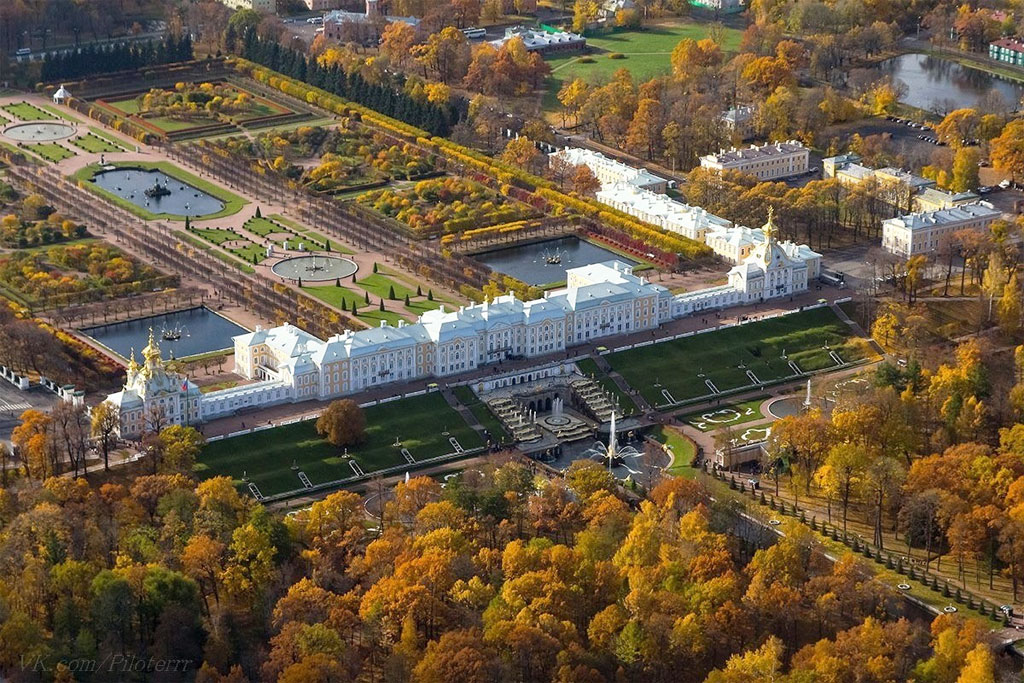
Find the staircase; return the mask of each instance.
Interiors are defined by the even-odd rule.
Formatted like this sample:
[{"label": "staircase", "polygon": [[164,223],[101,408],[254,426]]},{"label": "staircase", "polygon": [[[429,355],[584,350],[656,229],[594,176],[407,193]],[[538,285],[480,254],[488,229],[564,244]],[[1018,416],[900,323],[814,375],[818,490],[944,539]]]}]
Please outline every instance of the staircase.
[{"label": "staircase", "polygon": [[488,405],[501,422],[512,435],[516,442],[529,442],[538,440],[542,438],[542,434],[539,428],[531,422],[523,409],[518,403],[507,397],[501,397],[487,401]]},{"label": "staircase", "polygon": [[610,421],[614,409],[614,405],[607,393],[597,381],[587,378],[583,378],[572,382],[570,386],[583,403],[587,410],[602,423]]}]

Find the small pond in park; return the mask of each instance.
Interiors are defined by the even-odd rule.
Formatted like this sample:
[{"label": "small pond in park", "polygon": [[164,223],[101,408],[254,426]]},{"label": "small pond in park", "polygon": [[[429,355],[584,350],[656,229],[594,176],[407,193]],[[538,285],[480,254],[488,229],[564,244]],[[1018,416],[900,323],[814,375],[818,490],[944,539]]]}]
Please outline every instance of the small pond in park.
[{"label": "small pond in park", "polygon": [[921,109],[947,112],[954,109],[974,107],[982,97],[992,90],[1001,95],[1010,108],[1014,108],[1024,93],[1024,83],[1010,80],[948,60],[921,53],[908,53],[880,62],[877,71],[905,84],[908,92],[900,99],[904,103]]},{"label": "small pond in park", "polygon": [[510,275],[530,285],[544,285],[566,281],[566,269],[580,267],[615,259],[634,265],[638,262],[575,236],[567,236],[562,238],[503,248],[475,254],[473,258],[498,272]]},{"label": "small pond in park", "polygon": [[225,203],[209,194],[161,171],[130,167],[109,167],[95,174],[91,180],[96,185],[152,213],[163,213],[181,216],[200,217],[218,212],[224,209]]},{"label": "small pond in park", "polygon": [[164,358],[182,358],[210,352],[233,348],[232,337],[247,333],[246,329],[206,307],[196,307],[190,309],[85,328],[82,332],[126,359],[130,356],[133,347],[137,356],[148,342],[149,330],[153,330],[155,339],[160,345]]}]

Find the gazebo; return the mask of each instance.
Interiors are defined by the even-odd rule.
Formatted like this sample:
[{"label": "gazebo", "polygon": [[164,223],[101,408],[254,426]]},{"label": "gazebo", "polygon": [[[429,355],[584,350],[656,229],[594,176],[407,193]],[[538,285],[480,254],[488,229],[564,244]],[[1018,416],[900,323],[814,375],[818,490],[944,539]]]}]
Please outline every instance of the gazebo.
[{"label": "gazebo", "polygon": [[56,104],[66,104],[70,100],[72,96],[70,92],[61,84],[57,91],[53,95],[53,102]]}]

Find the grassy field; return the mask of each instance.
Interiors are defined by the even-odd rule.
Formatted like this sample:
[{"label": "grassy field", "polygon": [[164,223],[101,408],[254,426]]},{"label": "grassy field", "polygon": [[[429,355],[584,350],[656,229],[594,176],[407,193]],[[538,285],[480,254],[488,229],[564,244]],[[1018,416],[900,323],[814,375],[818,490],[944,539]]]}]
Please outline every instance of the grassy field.
[{"label": "grassy field", "polygon": [[[293,463],[315,484],[351,477],[354,473],[343,457],[343,450],[330,445],[317,434],[314,419],[212,443],[205,447],[196,466],[196,473],[201,479],[222,475],[231,476],[241,487],[243,474],[258,487],[263,495],[271,495],[303,488],[296,471],[291,470]],[[417,461],[453,452],[454,448],[441,432],[446,429],[466,451],[484,445],[481,437],[450,407],[438,392],[427,395],[399,400],[365,409],[367,439],[362,445],[347,450],[366,473],[407,462],[395,444],[396,436]]]},{"label": "grassy field", "polygon": [[26,148],[45,159],[54,163],[76,156],[75,152],[57,143],[37,143],[26,145]]},{"label": "grassy field", "polygon": [[255,273],[255,269],[251,265],[243,263],[228,254],[216,249],[212,249],[210,245],[204,242],[200,239],[190,234],[183,231],[175,231],[174,235],[197,248],[208,252],[215,257],[235,268],[249,274]]},{"label": "grassy field", "polygon": [[21,121],[35,121],[56,120],[57,117],[27,102],[7,104],[3,109]]},{"label": "grassy field", "polygon": [[783,354],[805,372],[837,366],[828,351],[833,351],[846,363],[870,356],[872,352],[865,340],[853,338],[850,329],[827,307],[677,340],[612,354],[606,357],[612,368],[621,373],[628,383],[655,406],[671,403],[664,390],[677,402],[714,394],[705,381],[709,380],[721,393],[757,384],[746,374],[751,371],[761,383],[772,382],[795,374]]},{"label": "grassy field", "polygon": [[73,145],[77,146],[87,152],[96,153],[113,153],[126,151],[122,147],[115,144],[90,132],[71,141]]},{"label": "grassy field", "polygon": [[[631,72],[635,81],[640,82],[667,73],[671,70],[670,57],[672,51],[680,41],[687,38],[697,40],[708,37],[710,25],[687,22],[673,25],[653,26],[647,29],[615,31],[586,37],[588,46],[601,51],[591,55],[592,63],[580,62],[581,55],[558,55],[547,58],[552,71],[547,92],[544,98],[544,108],[552,111],[561,108],[556,96],[564,82],[580,77],[591,83],[607,82],[615,71],[624,67]],[[726,51],[737,51],[743,32],[726,27],[722,32],[722,49]],[[608,59],[610,52],[624,55],[623,59]]]},{"label": "grassy field", "polygon": [[665,472],[674,475],[693,479],[699,470],[692,467],[691,463],[696,454],[696,449],[692,441],[673,429],[659,425],[650,433],[651,437],[671,449],[674,456],[673,463]]},{"label": "grassy field", "polygon": [[478,421],[488,432],[495,441],[506,439],[510,436],[499,419],[495,416],[487,405],[466,385],[454,386],[454,393],[459,402],[466,406]]},{"label": "grassy field", "polygon": [[[403,317],[392,310],[380,311],[378,302],[367,305],[364,296],[357,294],[343,286],[327,285],[308,286],[304,285],[302,290],[314,297],[330,305],[340,309],[344,306],[344,310],[351,311],[353,302],[357,307],[357,318],[369,325],[374,327],[378,326],[381,320],[386,321],[389,325],[396,326]],[[384,303],[394,309],[402,303],[393,301]]]},{"label": "grassy field", "polygon": [[759,408],[767,397],[762,396],[751,400],[719,407],[710,408],[683,416],[679,418],[702,432],[708,432],[728,426],[733,426],[763,419],[767,417]]},{"label": "grassy field", "polygon": [[[180,181],[215,197],[224,203],[224,208],[218,212],[202,216],[203,220],[223,217],[235,214],[248,204],[243,198],[194,175],[167,161],[149,162],[133,161],[109,163],[107,165],[114,166],[147,169],[157,169]],[[84,187],[118,205],[145,220],[165,220],[184,221],[186,216],[164,213],[156,214],[96,185],[91,181],[95,174],[101,170],[98,165],[89,165],[75,172],[71,177],[76,181],[84,181]]]},{"label": "grassy field", "polygon": [[88,129],[91,134],[106,140],[122,149],[126,149],[125,143],[112,134],[108,132],[98,128],[90,126]]}]

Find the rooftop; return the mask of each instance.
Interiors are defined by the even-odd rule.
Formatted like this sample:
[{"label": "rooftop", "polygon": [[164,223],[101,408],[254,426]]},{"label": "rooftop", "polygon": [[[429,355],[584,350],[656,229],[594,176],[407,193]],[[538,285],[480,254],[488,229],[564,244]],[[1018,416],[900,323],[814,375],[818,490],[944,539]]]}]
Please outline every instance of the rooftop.
[{"label": "rooftop", "polygon": [[747,148],[723,150],[716,154],[708,154],[705,158],[723,164],[752,160],[806,151],[804,145],[798,141],[792,140],[784,142],[770,143],[760,146],[755,145]]},{"label": "rooftop", "polygon": [[955,223],[980,218],[989,218],[994,219],[1001,215],[1001,212],[988,202],[981,201],[950,208],[926,212],[913,213],[886,220],[883,224],[896,225],[913,230],[923,229],[946,223]]}]

